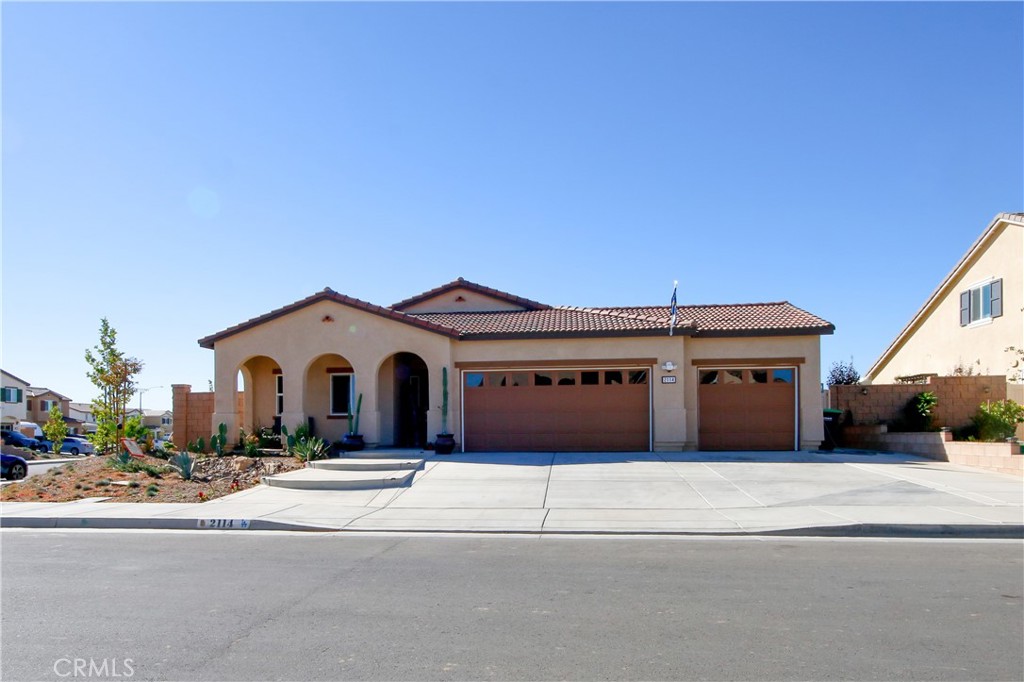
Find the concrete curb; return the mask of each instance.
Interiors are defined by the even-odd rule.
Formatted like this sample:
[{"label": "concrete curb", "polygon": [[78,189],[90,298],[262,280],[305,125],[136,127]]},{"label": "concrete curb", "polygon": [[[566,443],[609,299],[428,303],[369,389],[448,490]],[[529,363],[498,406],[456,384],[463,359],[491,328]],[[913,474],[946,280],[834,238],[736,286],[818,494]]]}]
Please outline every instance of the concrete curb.
[{"label": "concrete curb", "polygon": [[[282,522],[264,519],[251,519],[247,530],[267,530],[364,534],[425,534],[585,536],[630,536],[797,537],[902,538],[1019,539],[1024,539],[1024,525],[1008,524],[933,524],[852,524],[833,526],[798,527],[782,529],[732,530],[613,530],[591,529],[569,530],[488,529],[418,528],[343,528],[295,522]],[[71,517],[26,517],[0,518],[0,528],[193,530],[202,529],[197,518],[93,518]],[[212,530],[243,532],[247,529],[206,528]]]},{"label": "concrete curb", "polygon": [[[94,518],[71,517],[6,517],[0,520],[0,528],[88,529],[120,529],[179,530],[203,530],[199,522],[205,519],[191,518]],[[338,528],[290,522],[283,522],[260,519],[251,519],[248,529],[205,528],[205,530],[227,530],[238,532],[249,530],[304,531],[313,532],[336,532]]]}]

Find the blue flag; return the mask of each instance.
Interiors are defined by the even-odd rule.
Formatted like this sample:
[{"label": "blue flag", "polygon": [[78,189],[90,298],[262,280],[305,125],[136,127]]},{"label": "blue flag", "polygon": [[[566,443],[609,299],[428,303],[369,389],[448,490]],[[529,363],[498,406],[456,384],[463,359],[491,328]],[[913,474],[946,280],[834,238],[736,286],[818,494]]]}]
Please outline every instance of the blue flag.
[{"label": "blue flag", "polygon": [[675,280],[670,305],[670,322],[669,335],[672,337],[677,320],[677,290],[678,282]]}]

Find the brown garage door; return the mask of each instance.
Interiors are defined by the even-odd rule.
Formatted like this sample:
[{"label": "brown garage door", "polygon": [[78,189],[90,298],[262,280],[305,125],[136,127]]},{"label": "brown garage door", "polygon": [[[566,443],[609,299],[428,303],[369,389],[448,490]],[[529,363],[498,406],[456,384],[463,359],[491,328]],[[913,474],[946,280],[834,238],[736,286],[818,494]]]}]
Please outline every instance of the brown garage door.
[{"label": "brown garage door", "polygon": [[466,451],[648,451],[650,446],[649,370],[633,368],[609,368],[576,370],[484,371],[465,372],[463,376],[464,418],[464,439]]},{"label": "brown garage door", "polygon": [[740,369],[728,368],[724,369],[702,369],[698,370],[699,388],[699,449],[706,450],[795,450],[795,368],[768,368]]}]

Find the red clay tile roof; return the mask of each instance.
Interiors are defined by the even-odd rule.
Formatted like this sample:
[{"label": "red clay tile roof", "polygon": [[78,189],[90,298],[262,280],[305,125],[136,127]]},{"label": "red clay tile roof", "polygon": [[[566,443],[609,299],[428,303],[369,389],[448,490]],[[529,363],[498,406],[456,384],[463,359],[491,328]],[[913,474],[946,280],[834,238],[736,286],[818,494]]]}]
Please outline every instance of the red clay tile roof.
[{"label": "red clay tile roof", "polygon": [[[411,316],[460,331],[460,339],[549,338],[580,336],[641,336],[667,334],[670,320],[670,307],[663,306],[599,308],[559,307],[546,310],[481,313],[425,313]],[[733,336],[831,334],[835,328],[830,323],[786,302],[769,303],[690,306],[677,307],[677,334],[696,336]]]},{"label": "red clay tile roof", "polygon": [[[533,303],[541,308],[522,311],[411,314],[375,305],[326,289],[321,292],[199,340],[200,347],[212,348],[217,341],[322,300],[330,300],[436,333],[462,340],[647,336],[668,334],[671,310],[666,306],[596,308],[566,307],[551,307]],[[832,324],[786,302],[769,303],[678,306],[676,334],[691,336],[753,336],[830,334],[835,330]]]},{"label": "red clay tile roof", "polygon": [[390,308],[396,310],[402,310],[451,290],[463,288],[522,307],[528,310],[548,310],[551,306],[472,282],[460,277],[453,281],[394,304]]}]

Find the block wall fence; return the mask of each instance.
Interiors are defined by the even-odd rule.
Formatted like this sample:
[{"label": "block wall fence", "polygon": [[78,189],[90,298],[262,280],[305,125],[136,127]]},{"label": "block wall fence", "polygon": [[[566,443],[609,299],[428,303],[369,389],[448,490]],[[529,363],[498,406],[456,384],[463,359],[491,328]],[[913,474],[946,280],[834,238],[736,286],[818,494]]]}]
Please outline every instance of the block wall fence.
[{"label": "block wall fence", "polygon": [[[173,411],[174,425],[172,441],[177,449],[184,450],[189,442],[196,441],[202,437],[209,451],[210,438],[215,432],[212,426],[215,393],[211,392],[191,392],[191,385],[177,384],[172,386],[173,398]],[[238,411],[242,410],[244,395],[238,394]],[[228,434],[229,443],[233,443],[237,438],[237,434]]]},{"label": "block wall fence", "polygon": [[982,375],[974,376],[930,377],[926,384],[902,384],[834,385],[829,388],[830,407],[850,413],[853,425],[872,425],[888,423],[901,418],[903,409],[909,400],[918,393],[929,391],[935,393],[937,400],[932,422],[934,427],[960,428],[970,425],[979,405],[987,401],[996,401],[1010,397],[1020,402],[1024,395],[1024,385],[1008,384],[1004,375]]}]

